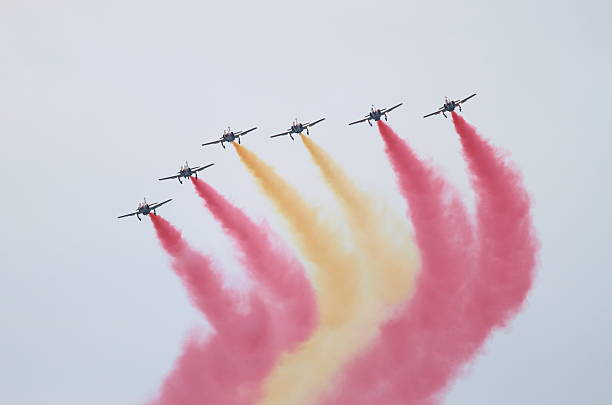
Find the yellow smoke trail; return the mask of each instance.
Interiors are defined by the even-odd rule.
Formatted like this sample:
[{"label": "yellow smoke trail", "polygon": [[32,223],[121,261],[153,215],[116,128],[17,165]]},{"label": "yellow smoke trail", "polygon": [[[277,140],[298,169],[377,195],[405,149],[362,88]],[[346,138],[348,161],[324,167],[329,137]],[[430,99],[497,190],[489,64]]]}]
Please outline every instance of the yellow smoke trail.
[{"label": "yellow smoke trail", "polygon": [[372,309],[372,302],[363,293],[365,289],[362,283],[365,272],[361,257],[343,250],[338,236],[318,217],[318,213],[304,201],[296,190],[288,184],[268,165],[247,149],[234,143],[238,155],[254,177],[263,191],[287,221],[299,247],[307,259],[315,265],[314,283],[318,298],[320,322],[319,329],[294,352],[283,356],[265,384],[260,405],[299,405],[311,403],[328,385],[341,367],[354,353],[374,338],[378,312]]},{"label": "yellow smoke trail", "polygon": [[317,211],[305,202],[298,192],[276,173],[274,169],[260,159],[251,151],[234,143],[238,155],[257,181],[260,187],[287,221],[299,248],[305,256],[317,269],[314,278],[317,291],[320,309],[319,320],[321,327],[336,327],[343,324],[354,313],[358,303],[358,274],[359,263],[355,255],[338,248],[341,243],[338,236],[322,222]]},{"label": "yellow smoke trail", "polygon": [[418,267],[417,251],[412,240],[408,226],[404,217],[390,213],[379,212],[375,207],[371,198],[357,188],[331,156],[307,136],[301,135],[302,140],[314,161],[319,168],[327,184],[340,201],[351,228],[352,234],[357,240],[357,246],[363,253],[368,262],[369,278],[382,304],[397,304],[406,298],[410,290],[415,271]]}]

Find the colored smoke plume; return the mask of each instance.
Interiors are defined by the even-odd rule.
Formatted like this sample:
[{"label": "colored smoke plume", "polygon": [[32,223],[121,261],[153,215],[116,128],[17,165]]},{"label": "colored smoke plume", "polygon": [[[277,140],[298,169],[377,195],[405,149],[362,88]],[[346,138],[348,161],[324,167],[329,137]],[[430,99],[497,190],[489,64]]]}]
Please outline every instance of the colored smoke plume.
[{"label": "colored smoke plume", "polygon": [[400,189],[408,202],[417,241],[422,254],[423,269],[417,281],[416,291],[405,312],[384,326],[377,344],[354,360],[345,370],[334,394],[326,398],[326,404],[435,404],[440,402],[451,381],[457,377],[463,365],[471,360],[496,326],[503,326],[521,305],[530,287],[535,261],[536,249],[529,217],[529,200],[520,183],[519,173],[506,164],[495,149],[479,138],[474,130],[453,114],[454,121],[462,141],[473,177],[473,183],[477,193],[477,239],[473,239],[465,209],[456,196],[434,171],[418,159],[412,150],[383,122],[377,123],[390,160],[396,172]]},{"label": "colored smoke plume", "polygon": [[276,361],[284,346],[279,342],[277,328],[280,322],[261,299],[254,295],[248,297],[248,310],[239,309],[237,298],[233,293],[222,288],[221,280],[213,270],[207,257],[193,250],[181,236],[180,232],[160,216],[150,215],[162,246],[172,258],[172,266],[187,288],[193,302],[215,328],[215,333],[205,339],[194,333],[187,339],[183,351],[172,372],[166,378],[156,398],[149,404],[178,405],[200,404],[204,401],[220,405],[236,405],[255,402],[260,396],[261,383]]},{"label": "colored smoke plume", "polygon": [[165,250],[172,257],[172,267],[185,286],[194,305],[202,312],[217,331],[231,331],[235,323],[240,320],[241,315],[237,309],[239,305],[237,298],[232,291],[224,289],[222,280],[219,273],[214,267],[210,259],[204,255],[194,250],[182,237],[181,233],[166,220],[159,215],[149,215],[156,231],[159,240]]},{"label": "colored smoke plume", "polygon": [[462,117],[452,112],[453,123],[461,141],[476,196],[476,210],[473,224],[455,190],[382,121],[377,122],[387,155],[395,173],[400,191],[407,202],[421,261],[421,271],[417,274],[413,296],[380,327],[382,304],[396,303],[406,296],[414,261],[410,238],[402,232],[397,245],[385,245],[386,234],[367,195],[360,191],[324,150],[307,137],[302,139],[332,192],[339,198],[359,250],[350,252],[330,224],[269,166],[248,149],[233,143],[239,157],[288,224],[300,252],[313,265],[316,300],[319,306],[319,328],[308,338],[316,324],[315,300],[299,263],[282,249],[267,230],[258,226],[205,182],[192,179],[200,196],[240,249],[242,262],[261,288],[243,298],[248,305],[238,305],[240,298],[224,288],[208,257],[193,250],[182,238],[180,232],[161,217],[150,216],[162,245],[172,258],[172,267],[189,291],[190,299],[215,327],[215,333],[205,339],[195,334],[190,336],[172,374],[166,380],[155,403],[167,405],[213,403],[218,405],[241,404],[276,405],[280,404],[367,405],[374,404],[439,404],[451,383],[478,352],[492,332],[506,325],[522,306],[532,284],[538,249],[530,214],[530,200],[518,171],[499,150],[483,139]]},{"label": "colored smoke plume", "polygon": [[380,120],[377,125],[385,144],[385,150],[395,172],[400,190],[409,205],[408,214],[413,224],[416,241],[421,253],[422,268],[417,277],[415,293],[404,309],[393,319],[382,326],[380,335],[375,344],[359,355],[345,368],[334,393],[326,398],[323,404],[424,404],[440,384],[458,346],[457,325],[461,318],[461,303],[466,282],[470,279],[473,266],[471,229],[466,212],[453,189],[428,165],[421,161],[403,140]]},{"label": "colored smoke plume", "polygon": [[373,337],[377,312],[369,307],[367,300],[361,302],[364,292],[362,283],[364,271],[356,255],[343,251],[340,239],[318,215],[315,209],[308,205],[294,188],[287,183],[268,165],[247,149],[234,143],[237,153],[260,187],[288,223],[299,248],[315,268],[314,280],[320,311],[320,325],[318,330],[294,352],[282,359],[266,382],[263,399],[258,404],[309,404],[324,390],[328,389],[329,384],[341,365]]},{"label": "colored smoke plume", "polygon": [[311,334],[317,323],[318,312],[314,292],[301,263],[293,257],[286,249],[281,246],[281,241],[272,234],[270,230],[265,227],[257,225],[241,210],[230,202],[203,180],[191,177],[192,182],[198,194],[203,200],[206,206],[221,224],[225,232],[233,238],[241,253],[240,258],[242,263],[258,282],[258,286],[270,292],[270,303],[284,318],[278,329],[286,338],[286,350],[290,350]]},{"label": "colored smoke plume", "polygon": [[294,188],[278,175],[274,169],[245,147],[233,143],[240,158],[257,182],[260,188],[287,222],[298,247],[307,259],[316,267],[314,280],[320,312],[320,322],[322,327],[336,327],[341,325],[353,316],[358,305],[359,285],[359,265],[353,254],[343,250],[340,238],[320,216],[318,212],[306,202]]},{"label": "colored smoke plume", "polygon": [[521,175],[502,152],[480,137],[475,129],[456,113],[452,112],[453,123],[460,138],[464,153],[471,175],[472,184],[477,196],[477,212],[478,234],[481,246],[479,288],[480,294],[474,297],[470,310],[478,310],[483,317],[498,326],[504,326],[521,307],[532,284],[539,245],[535,236],[530,211],[530,199],[522,183]]},{"label": "colored smoke plume", "polygon": [[317,164],[326,183],[339,200],[342,208],[349,223],[351,233],[356,239],[358,248],[363,254],[367,261],[365,266],[369,273],[369,284],[374,288],[380,304],[396,304],[406,299],[412,286],[412,282],[415,272],[418,267],[418,260],[408,225],[403,217],[399,219],[395,216],[376,209],[370,196],[361,191],[349,178],[344,171],[333,159],[328,153],[307,136],[301,135],[302,140],[313,160]]}]

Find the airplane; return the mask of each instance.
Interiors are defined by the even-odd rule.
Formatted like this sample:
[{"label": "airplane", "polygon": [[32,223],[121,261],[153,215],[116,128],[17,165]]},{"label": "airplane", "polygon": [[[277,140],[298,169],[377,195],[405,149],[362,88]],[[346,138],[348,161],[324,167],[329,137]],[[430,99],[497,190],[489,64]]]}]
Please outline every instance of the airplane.
[{"label": "airplane", "polygon": [[269,138],[273,138],[281,136],[289,135],[292,140],[294,140],[293,134],[301,134],[305,130],[309,136],[309,127],[313,126],[318,123],[326,119],[324,118],[320,119],[311,123],[302,124],[296,118],[289,129],[285,132],[274,135]]},{"label": "airplane", "polygon": [[442,113],[446,119],[447,117],[446,112],[452,112],[458,107],[460,112],[462,111],[461,104],[462,104],[476,95],[476,92],[468,97],[462,100],[449,100],[448,97],[445,97],[445,101],[443,106],[441,107],[435,112],[425,115],[424,118]]},{"label": "airplane", "polygon": [[149,215],[152,211],[155,216],[156,214],[156,209],[165,204],[173,200],[171,199],[166,200],[160,203],[153,203],[151,204],[146,202],[146,197],[143,203],[139,203],[136,211],[131,213],[119,216],[118,218],[122,218],[130,216],[136,215],[139,221],[141,221],[140,215]]},{"label": "airplane", "polygon": [[224,142],[233,142],[237,139],[240,145],[240,137],[258,128],[256,127],[251,128],[245,131],[239,131],[235,132],[231,131],[229,126],[223,133],[220,139],[215,141],[202,144],[202,146],[210,145],[218,143],[221,143],[221,146],[225,149]]},{"label": "airplane", "polygon": [[172,176],[161,178],[159,179],[160,181],[170,179],[177,179],[182,184],[181,178],[190,178],[193,174],[197,178],[198,176],[198,172],[207,168],[215,164],[213,163],[200,167],[201,166],[189,167],[188,162],[185,162],[185,166],[181,166],[177,174]]},{"label": "airplane", "polygon": [[386,114],[399,107],[404,103],[400,103],[390,108],[376,109],[372,106],[370,111],[368,115],[363,119],[349,123],[348,125],[351,125],[367,121],[370,126],[372,126],[371,120],[379,121],[383,115],[386,122],[388,118]]}]

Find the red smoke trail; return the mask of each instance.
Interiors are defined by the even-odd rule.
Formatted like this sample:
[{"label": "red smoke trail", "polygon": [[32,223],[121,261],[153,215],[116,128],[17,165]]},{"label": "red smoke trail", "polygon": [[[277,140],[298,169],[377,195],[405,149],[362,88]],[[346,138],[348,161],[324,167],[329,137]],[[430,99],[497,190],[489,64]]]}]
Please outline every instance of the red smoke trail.
[{"label": "red smoke trail", "polygon": [[160,216],[150,215],[151,220],[155,228],[159,240],[166,251],[172,258],[172,267],[187,289],[191,299],[195,305],[207,318],[217,331],[230,330],[241,316],[237,309],[238,303],[232,292],[224,289],[222,280],[209,258],[191,248],[186,241],[182,238],[181,233],[166,220]]},{"label": "red smoke trail", "polygon": [[286,318],[282,325],[283,333],[287,337],[288,350],[309,336],[317,322],[317,306],[314,292],[306,276],[304,269],[300,263],[280,246],[279,240],[274,240],[270,231],[256,224],[241,210],[232,204],[213,188],[202,180],[191,177],[192,182],[199,196],[204,200],[205,204],[221,224],[226,232],[235,240],[243,254],[241,258],[242,262],[263,288],[267,288],[273,295],[273,301],[280,305],[279,309]]},{"label": "red smoke trail", "polygon": [[423,266],[412,301],[396,319],[383,326],[378,344],[352,364],[342,379],[342,387],[328,404],[434,404],[440,401],[451,380],[456,377],[463,365],[472,358],[495,327],[503,326],[520,307],[531,285],[537,247],[533,237],[529,211],[529,200],[516,170],[505,164],[496,150],[477,136],[476,132],[459,117],[453,114],[456,127],[461,136],[477,195],[477,226],[478,246],[471,243],[470,227],[464,208],[455,198],[450,205],[443,204],[444,184],[434,172],[420,161],[405,143],[385,123],[379,122],[379,129],[386,145],[386,151],[396,172],[402,192],[408,201],[417,241],[421,250]]},{"label": "red smoke trail", "polygon": [[478,230],[481,247],[479,286],[478,293],[470,304],[469,311],[477,311],[489,322],[503,327],[521,307],[532,284],[538,246],[534,233],[530,213],[530,199],[523,186],[520,174],[516,168],[507,162],[503,153],[479,136],[475,128],[471,126],[458,114],[452,112],[453,123],[461,141],[465,158],[472,176],[472,184],[477,196],[477,214]]},{"label": "red smoke trail", "polygon": [[414,225],[415,239],[420,250],[422,267],[417,279],[414,295],[405,308],[392,320],[383,325],[377,342],[348,366],[341,377],[338,389],[326,399],[325,404],[422,404],[447,381],[449,368],[458,361],[465,360],[458,323],[461,317],[460,303],[465,296],[465,286],[472,277],[473,263],[473,246],[472,231],[466,211],[453,190],[430,166],[421,162],[408,145],[380,120],[378,126],[386,147],[386,152],[396,173],[400,189],[409,204],[409,215]]},{"label": "red smoke trail", "polygon": [[[260,382],[262,378],[260,371],[263,365],[267,368],[274,366],[269,361],[269,352],[275,351],[273,342],[274,336],[270,336],[271,321],[265,317],[262,323],[250,330],[244,330],[240,324],[236,325],[242,335],[244,344],[235,345],[223,335],[215,334],[205,340],[200,336],[194,334],[187,339],[181,355],[177,360],[172,371],[166,378],[155,400],[146,403],[148,405],[160,404],[167,405],[199,405],[206,403],[225,405],[241,405],[255,402],[260,395]],[[252,325],[257,324],[257,317],[245,317],[245,321]]]},{"label": "red smoke trail", "polygon": [[173,267],[188,289],[192,300],[217,330],[207,341],[192,335],[185,344],[184,350],[173,371],[166,379],[156,399],[149,404],[180,405],[211,403],[222,405],[235,405],[254,402],[260,395],[260,383],[274,364],[278,354],[284,347],[278,338],[277,325],[281,319],[268,309],[267,304],[255,295],[248,298],[248,311],[239,311],[237,298],[230,292],[222,289],[220,280],[212,270],[209,259],[195,251],[183,240],[178,230],[161,217],[152,215],[151,219],[163,246],[173,259]]}]

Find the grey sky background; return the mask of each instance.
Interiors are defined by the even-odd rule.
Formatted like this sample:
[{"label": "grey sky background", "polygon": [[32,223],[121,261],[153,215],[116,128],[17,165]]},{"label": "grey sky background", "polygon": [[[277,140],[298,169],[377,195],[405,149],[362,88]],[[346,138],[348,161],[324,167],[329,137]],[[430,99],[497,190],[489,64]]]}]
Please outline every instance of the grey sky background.
[{"label": "grey sky background", "polygon": [[0,4],[0,168],[3,175],[0,240],[0,402],[8,404],[137,404],[154,393],[173,363],[190,328],[204,323],[190,304],[156,240],[150,221],[116,220],[117,215],[130,212],[144,195],[150,200],[176,199],[159,212],[183,230],[189,241],[227,267],[228,283],[245,289],[245,277],[232,255],[232,247],[188,184],[160,183],[156,178],[174,173],[186,158],[191,164],[217,163],[202,176],[257,219],[265,219],[290,241],[283,224],[256,188],[233,151],[198,146],[217,137],[227,124],[238,130],[257,125],[259,130],[246,136],[243,143],[271,163],[331,217],[338,213],[301,143],[267,136],[285,129],[296,116],[306,121],[326,117],[312,132],[313,139],[330,151],[361,185],[402,213],[404,208],[376,131],[365,125],[349,128],[345,124],[364,115],[372,103],[382,107],[404,101],[404,106],[390,114],[390,124],[459,187],[467,202],[473,201],[459,145],[450,120],[420,117],[438,107],[446,94],[456,99],[477,91],[478,96],[465,105],[464,116],[497,145],[509,151],[522,172],[534,202],[534,219],[542,246],[537,281],[524,309],[507,330],[496,333],[449,394],[447,404],[609,404],[612,394],[611,215],[611,61],[610,1],[420,2],[394,1],[291,2],[25,1],[6,0]]}]

